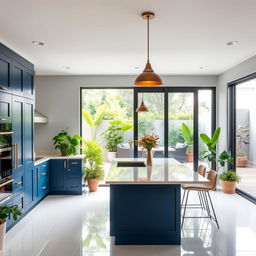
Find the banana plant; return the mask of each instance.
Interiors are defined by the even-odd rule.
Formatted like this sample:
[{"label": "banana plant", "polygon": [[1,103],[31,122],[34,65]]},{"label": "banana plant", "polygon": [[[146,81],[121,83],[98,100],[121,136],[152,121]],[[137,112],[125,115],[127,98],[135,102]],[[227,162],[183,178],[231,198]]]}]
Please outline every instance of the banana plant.
[{"label": "banana plant", "polygon": [[97,108],[96,113],[94,117],[86,110],[82,110],[82,115],[84,119],[90,127],[91,131],[92,140],[95,141],[97,136],[98,127],[102,121],[106,112],[106,106],[103,104]]},{"label": "banana plant", "polygon": [[217,128],[214,132],[212,137],[211,138],[207,135],[203,133],[201,135],[200,133],[200,138],[205,145],[206,145],[207,149],[201,153],[203,158],[203,159],[207,159],[211,164],[211,169],[216,170],[216,145],[217,145],[221,130],[220,128]]},{"label": "banana plant", "polygon": [[187,153],[193,153],[193,133],[190,128],[189,128],[187,124],[183,123],[182,122],[182,127],[181,127],[182,129],[183,137],[187,145]]}]

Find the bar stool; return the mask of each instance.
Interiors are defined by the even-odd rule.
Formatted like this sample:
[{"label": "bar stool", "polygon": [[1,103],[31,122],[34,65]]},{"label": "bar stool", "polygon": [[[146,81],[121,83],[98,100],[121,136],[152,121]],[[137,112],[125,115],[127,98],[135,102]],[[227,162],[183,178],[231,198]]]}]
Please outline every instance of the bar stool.
[{"label": "bar stool", "polygon": [[[198,196],[200,204],[189,204],[190,208],[198,208],[198,205],[202,210],[205,209],[204,202],[204,201],[202,197],[203,197],[203,196],[201,192],[202,191],[196,191],[198,192]],[[197,171],[198,174],[204,177],[205,177],[206,169],[207,168],[203,165],[199,165]],[[182,187],[184,191],[182,199],[182,202],[181,207],[185,206],[183,205],[185,196],[187,190],[186,189],[187,186],[190,186],[187,184],[183,184]]]},{"label": "bar stool", "polygon": [[[211,191],[215,190],[217,181],[217,172],[213,170],[212,170],[208,172],[207,179],[210,181],[206,184],[199,184],[183,185],[182,187],[184,190],[184,194],[186,191],[186,195],[185,197],[185,194],[183,199],[186,197],[182,219],[182,223],[181,228],[183,227],[185,217],[186,218],[209,218],[214,220],[216,224],[218,229],[219,229],[219,225],[217,219],[213,205],[209,191]],[[188,204],[189,191],[197,191],[201,193],[201,199],[204,206],[204,209],[206,209],[208,215],[207,216],[199,217],[189,217],[185,216]]]}]

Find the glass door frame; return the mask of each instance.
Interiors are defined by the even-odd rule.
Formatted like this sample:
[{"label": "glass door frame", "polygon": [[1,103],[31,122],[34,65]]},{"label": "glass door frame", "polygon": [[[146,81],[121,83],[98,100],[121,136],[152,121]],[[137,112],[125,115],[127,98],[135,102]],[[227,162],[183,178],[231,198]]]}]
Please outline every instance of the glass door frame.
[{"label": "glass door frame", "polygon": [[[194,171],[196,171],[198,164],[199,152],[199,138],[198,129],[199,123],[198,112],[199,108],[198,101],[198,90],[211,90],[212,92],[211,110],[212,122],[211,124],[212,132],[216,129],[216,87],[135,87],[134,90],[134,140],[138,140],[138,114],[135,110],[137,109],[139,103],[138,100],[138,93],[164,93],[164,157],[168,158],[168,151],[169,121],[168,115],[169,109],[169,100],[168,93],[193,93],[193,130],[194,142],[193,147],[194,161],[193,163],[194,167]],[[138,156],[138,148],[136,144],[134,147],[134,157],[137,158]]]},{"label": "glass door frame", "polygon": [[[236,86],[240,84],[256,78],[256,72],[249,75],[236,80],[231,82],[227,84],[228,86],[228,124],[227,122],[228,128],[228,150],[231,151],[231,154],[234,160],[234,163],[229,165],[229,169],[233,169],[236,173]],[[256,198],[250,194],[238,188],[236,188],[236,193],[256,204]]]}]

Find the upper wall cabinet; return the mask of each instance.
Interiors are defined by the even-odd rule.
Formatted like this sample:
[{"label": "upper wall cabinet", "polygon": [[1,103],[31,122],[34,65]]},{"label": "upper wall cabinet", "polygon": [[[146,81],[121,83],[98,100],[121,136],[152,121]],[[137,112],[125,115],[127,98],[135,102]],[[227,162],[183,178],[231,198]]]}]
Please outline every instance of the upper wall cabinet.
[{"label": "upper wall cabinet", "polygon": [[6,90],[4,91],[10,90],[10,79],[11,63],[10,59],[9,59],[0,53],[0,90]]},{"label": "upper wall cabinet", "polygon": [[14,94],[22,96],[23,94],[23,84],[24,74],[24,70],[23,66],[18,63],[14,62],[12,67],[11,80],[11,85],[12,91]]},{"label": "upper wall cabinet", "polygon": [[0,43],[0,91],[4,91],[8,93],[12,93],[14,95],[20,96],[28,98],[34,98],[34,68],[33,64],[28,61]]},{"label": "upper wall cabinet", "polygon": [[25,69],[23,75],[23,90],[26,98],[27,97],[34,97],[34,72],[27,69]]}]

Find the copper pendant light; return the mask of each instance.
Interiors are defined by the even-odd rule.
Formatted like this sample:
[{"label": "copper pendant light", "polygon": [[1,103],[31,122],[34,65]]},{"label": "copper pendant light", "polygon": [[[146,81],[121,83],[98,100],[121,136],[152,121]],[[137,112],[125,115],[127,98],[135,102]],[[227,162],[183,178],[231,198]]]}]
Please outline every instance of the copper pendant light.
[{"label": "copper pendant light", "polygon": [[134,83],[134,85],[143,86],[158,86],[163,84],[161,79],[159,75],[154,72],[151,66],[149,59],[149,20],[154,18],[155,16],[156,15],[152,12],[143,12],[142,14],[142,18],[147,20],[147,62],[145,67],[143,71],[144,72],[139,75],[138,75]]},{"label": "copper pendant light", "polygon": [[149,112],[148,108],[145,106],[143,99],[143,93],[142,95],[142,100],[140,105],[136,110],[136,112]]}]

